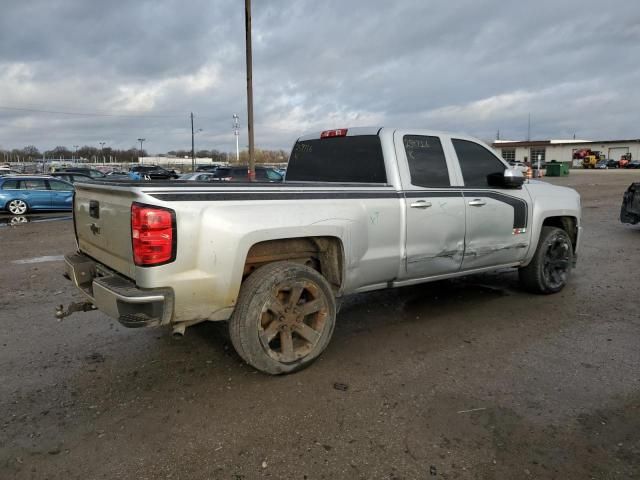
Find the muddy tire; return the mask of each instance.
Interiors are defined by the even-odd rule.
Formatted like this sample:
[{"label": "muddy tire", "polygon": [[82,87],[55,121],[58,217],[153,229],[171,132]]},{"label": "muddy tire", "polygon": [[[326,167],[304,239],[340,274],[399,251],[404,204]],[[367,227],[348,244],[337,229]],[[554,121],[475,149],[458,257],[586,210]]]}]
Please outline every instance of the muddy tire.
[{"label": "muddy tire", "polygon": [[567,282],[573,262],[573,249],[571,240],[564,230],[554,227],[543,227],[535,254],[528,266],[519,269],[519,275],[520,281],[524,288],[532,293],[547,294],[556,293],[563,289]]},{"label": "muddy tire", "polygon": [[275,262],[261,267],[251,274],[242,285],[237,304],[229,323],[230,338],[238,354],[250,365],[262,372],[274,375],[289,373],[305,368],[319,356],[329,343],[335,326],[336,304],[330,285],[322,275],[307,266],[290,262]]}]

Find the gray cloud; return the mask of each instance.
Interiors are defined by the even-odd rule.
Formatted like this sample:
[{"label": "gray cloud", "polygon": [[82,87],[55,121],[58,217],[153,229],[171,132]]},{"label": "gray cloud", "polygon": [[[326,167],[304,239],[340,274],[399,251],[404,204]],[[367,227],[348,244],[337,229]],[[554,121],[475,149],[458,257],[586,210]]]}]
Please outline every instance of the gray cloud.
[{"label": "gray cloud", "polygon": [[[266,148],[287,148],[302,131],[370,124],[411,126],[467,132],[488,139],[500,128],[503,137],[518,139],[526,134],[527,115],[531,112],[533,133],[536,138],[580,137],[596,139],[638,137],[640,26],[640,7],[634,2],[615,0],[605,4],[595,0],[555,2],[441,1],[259,1],[254,1],[254,89],[257,145]],[[134,146],[136,137],[145,136],[149,151],[158,152],[190,146],[189,111],[195,112],[199,148],[234,149],[230,115],[237,112],[246,121],[243,1],[180,1],[175,0],[87,2],[76,0],[5,1],[0,19],[0,105],[56,111],[125,114],[131,116],[88,116],[49,114],[0,109],[0,146],[8,148],[34,144],[43,149],[57,145],[92,144],[104,140],[117,149]]]}]

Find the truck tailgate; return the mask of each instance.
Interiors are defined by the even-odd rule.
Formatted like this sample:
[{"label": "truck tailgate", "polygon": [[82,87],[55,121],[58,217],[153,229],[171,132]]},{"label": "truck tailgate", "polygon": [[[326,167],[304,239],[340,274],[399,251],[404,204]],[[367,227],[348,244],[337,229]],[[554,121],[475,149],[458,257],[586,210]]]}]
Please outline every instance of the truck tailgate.
[{"label": "truck tailgate", "polygon": [[74,203],[74,218],[79,250],[108,267],[128,277],[133,279],[135,274],[135,266],[133,262],[131,235],[131,205],[135,198],[135,193],[127,188],[109,186],[82,184],[76,184]]}]

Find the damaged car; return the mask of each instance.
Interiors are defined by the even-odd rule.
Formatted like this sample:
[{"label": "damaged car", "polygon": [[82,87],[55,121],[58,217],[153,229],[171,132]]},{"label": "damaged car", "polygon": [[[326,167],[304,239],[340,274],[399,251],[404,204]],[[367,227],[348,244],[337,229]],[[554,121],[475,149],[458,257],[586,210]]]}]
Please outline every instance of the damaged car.
[{"label": "damaged car", "polygon": [[630,185],[624,194],[620,215],[621,223],[636,224],[640,222],[640,182],[635,182]]}]

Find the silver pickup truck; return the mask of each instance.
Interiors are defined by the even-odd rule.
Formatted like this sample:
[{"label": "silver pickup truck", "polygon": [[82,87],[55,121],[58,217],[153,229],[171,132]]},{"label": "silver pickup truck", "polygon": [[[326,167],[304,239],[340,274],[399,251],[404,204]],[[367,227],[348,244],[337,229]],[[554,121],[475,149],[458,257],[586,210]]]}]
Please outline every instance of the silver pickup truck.
[{"label": "silver pickup truck", "polygon": [[258,370],[272,374],[290,373],[311,363],[327,346],[335,325],[338,300],[345,295],[416,284],[496,269],[517,268],[525,289],[546,294],[561,291],[576,260],[581,232],[581,201],[575,190],[523,179],[520,171],[514,170],[483,143],[469,136],[422,130],[385,128],[348,128],[301,136],[293,146],[284,183],[119,182],[76,184],[73,216],[78,250],[66,256],[66,274],[86,297],[85,302],[57,312],[60,318],[75,310],[98,309],[129,327],[167,325],[179,336],[187,327],[202,321],[228,321],[232,343],[241,357]]}]

